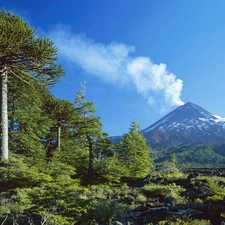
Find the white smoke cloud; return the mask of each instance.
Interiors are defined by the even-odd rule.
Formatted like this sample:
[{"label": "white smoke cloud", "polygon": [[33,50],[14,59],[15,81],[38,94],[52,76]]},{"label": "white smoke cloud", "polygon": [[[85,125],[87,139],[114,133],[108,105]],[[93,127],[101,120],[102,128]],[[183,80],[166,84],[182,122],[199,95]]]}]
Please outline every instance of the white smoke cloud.
[{"label": "white smoke cloud", "polygon": [[112,43],[108,45],[94,42],[93,40],[88,38],[83,34],[73,34],[70,30],[63,26],[59,26],[52,30],[49,36],[54,40],[55,44],[59,49],[59,54],[63,55],[69,61],[80,67],[85,71],[90,74],[98,77],[105,81],[109,82],[116,85],[121,84],[119,85],[131,84],[135,85],[137,92],[145,98],[148,104],[152,105],[160,103],[162,111],[169,106],[175,106],[182,105],[183,103],[180,98],[183,84],[182,80],[176,78],[174,74],[167,71],[166,65],[162,63],[158,64],[154,64],[149,57],[132,57],[131,53],[135,51],[134,47],[119,43]]},{"label": "white smoke cloud", "polygon": [[181,105],[184,103],[180,100],[180,96],[182,89],[183,83],[181,79],[176,79],[176,77],[173,73],[169,73],[166,68],[165,64],[161,63],[158,65],[151,62],[150,58],[144,57],[139,57],[134,59],[127,65],[128,74],[132,74],[131,78],[137,89],[138,93],[145,97],[148,101],[149,104],[155,104],[155,99],[151,95],[152,92],[164,92],[164,99],[167,104],[172,106]]}]

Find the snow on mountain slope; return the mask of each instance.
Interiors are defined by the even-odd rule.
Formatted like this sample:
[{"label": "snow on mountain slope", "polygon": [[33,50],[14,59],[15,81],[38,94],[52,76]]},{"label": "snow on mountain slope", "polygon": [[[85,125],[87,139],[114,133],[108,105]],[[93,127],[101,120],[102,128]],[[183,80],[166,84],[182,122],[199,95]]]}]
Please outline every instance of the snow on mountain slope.
[{"label": "snow on mountain slope", "polygon": [[158,149],[173,148],[195,144],[211,143],[220,142],[225,142],[225,118],[215,115],[207,111],[201,107],[195,104],[189,102],[174,110],[155,123],[140,132],[147,138],[147,143],[151,146]]},{"label": "snow on mountain slope", "polygon": [[[189,102],[174,110],[150,126],[143,130],[141,132],[146,139],[148,144],[153,148],[159,150],[166,150],[170,149],[169,153],[170,152],[181,147],[185,146],[189,146],[198,144],[217,143],[225,143],[225,118],[215,115],[207,111],[201,107],[195,104]],[[121,140],[122,136],[116,136],[110,138],[115,144]]]},{"label": "snow on mountain slope", "polygon": [[221,126],[224,130],[225,128],[225,118],[215,115],[205,110],[199,106],[189,102],[184,105],[179,107],[152,125],[142,131],[142,133],[149,132],[149,131],[158,129],[160,130],[164,130],[164,131],[170,128],[183,128],[190,129],[188,128],[208,129],[210,125],[211,126],[216,125]]}]

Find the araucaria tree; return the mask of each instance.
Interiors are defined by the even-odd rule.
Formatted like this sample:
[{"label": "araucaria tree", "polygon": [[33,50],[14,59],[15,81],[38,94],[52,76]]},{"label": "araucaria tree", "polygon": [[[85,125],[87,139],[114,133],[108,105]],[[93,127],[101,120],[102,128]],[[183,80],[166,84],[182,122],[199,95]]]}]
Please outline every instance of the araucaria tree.
[{"label": "araucaria tree", "polygon": [[55,98],[54,95],[47,94],[44,101],[44,110],[47,114],[54,122],[55,127],[57,130],[56,146],[60,151],[61,143],[61,127],[64,126],[68,126],[72,120],[74,116],[74,108],[73,104],[69,101],[67,100],[63,100]]},{"label": "araucaria tree", "polygon": [[62,67],[57,65],[55,62],[57,59],[57,49],[52,41],[45,37],[38,37],[34,29],[32,28],[18,16],[6,11],[0,11],[0,101],[1,99],[0,108],[0,156],[2,161],[8,161],[8,125],[7,102],[7,86],[8,82],[12,82],[16,79],[29,84],[29,79],[35,79],[46,85],[52,84],[58,80],[58,78],[65,74]]}]

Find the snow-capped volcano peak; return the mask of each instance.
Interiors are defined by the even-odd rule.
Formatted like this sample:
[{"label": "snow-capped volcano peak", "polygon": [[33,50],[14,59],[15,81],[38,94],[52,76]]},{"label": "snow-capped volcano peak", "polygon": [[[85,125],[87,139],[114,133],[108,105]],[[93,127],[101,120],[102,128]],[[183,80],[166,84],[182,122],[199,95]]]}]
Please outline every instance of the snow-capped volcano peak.
[{"label": "snow-capped volcano peak", "polygon": [[162,130],[167,129],[171,127],[181,127],[179,128],[184,127],[189,128],[192,126],[205,127],[207,127],[215,124],[224,126],[225,120],[225,118],[215,115],[207,111],[201,107],[197,105],[190,102],[189,102],[174,110],[152,125],[142,131],[143,133],[151,130],[160,129]]},{"label": "snow-capped volcano peak", "polygon": [[198,144],[214,142],[225,142],[225,118],[215,115],[211,113],[199,106],[190,102],[189,102],[174,110],[159,120],[155,123],[140,132],[145,136],[150,146],[158,148],[169,148],[167,147],[175,148],[179,146],[194,144]]},{"label": "snow-capped volcano peak", "polygon": [[[153,124],[145,129],[141,131],[148,143],[152,148],[160,150],[171,149],[171,151],[179,148],[183,146],[187,146],[199,144],[214,143],[225,143],[225,118],[215,115],[211,113],[199,106],[190,102],[189,102],[177,108]],[[122,137],[118,136],[115,139],[119,141]]]}]

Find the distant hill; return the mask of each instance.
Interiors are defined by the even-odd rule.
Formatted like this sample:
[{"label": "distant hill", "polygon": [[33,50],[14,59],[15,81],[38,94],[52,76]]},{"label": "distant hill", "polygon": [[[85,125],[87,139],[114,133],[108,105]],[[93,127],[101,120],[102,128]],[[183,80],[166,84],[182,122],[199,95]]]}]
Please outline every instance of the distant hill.
[{"label": "distant hill", "polygon": [[225,167],[225,144],[217,144],[213,143],[215,144],[208,144],[198,145],[181,148],[176,152],[177,159],[179,164],[179,167],[187,168],[187,167],[191,168],[196,167]]}]

